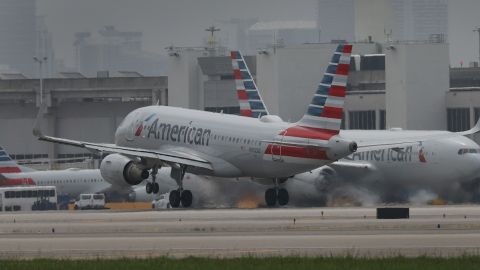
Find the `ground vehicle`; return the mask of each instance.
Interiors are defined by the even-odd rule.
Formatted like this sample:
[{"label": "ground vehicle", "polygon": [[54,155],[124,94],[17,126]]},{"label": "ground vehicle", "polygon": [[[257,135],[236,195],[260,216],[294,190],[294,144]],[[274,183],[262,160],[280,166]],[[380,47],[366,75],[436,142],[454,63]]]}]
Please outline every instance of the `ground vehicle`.
[{"label": "ground vehicle", "polygon": [[0,188],[0,211],[24,211],[47,210],[57,210],[57,195],[55,186],[17,186],[15,187],[6,187]]},{"label": "ground vehicle", "polygon": [[169,193],[159,195],[156,199],[155,198],[152,202],[152,209],[167,209],[172,208],[169,201]]},{"label": "ground vehicle", "polygon": [[103,194],[80,194],[79,198],[80,199],[75,202],[74,207],[75,210],[82,209],[80,210],[87,209],[104,209],[105,207],[105,195]]}]

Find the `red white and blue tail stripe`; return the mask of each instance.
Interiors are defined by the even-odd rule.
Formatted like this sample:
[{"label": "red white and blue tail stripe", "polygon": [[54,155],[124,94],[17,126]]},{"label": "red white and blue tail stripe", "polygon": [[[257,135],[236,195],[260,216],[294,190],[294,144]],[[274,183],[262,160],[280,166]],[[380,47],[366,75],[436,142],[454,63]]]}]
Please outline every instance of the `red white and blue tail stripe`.
[{"label": "red white and blue tail stripe", "polygon": [[0,173],[19,173],[23,171],[21,169],[16,162],[12,160],[6,151],[1,147],[0,148]]},{"label": "red white and blue tail stripe", "polygon": [[338,134],[339,132],[343,116],[343,112],[346,89],[350,65],[350,57],[352,49],[352,45],[346,44],[339,44],[326,71],[309,106],[307,111],[301,120],[297,124],[297,125],[308,128],[322,129],[329,133]]},{"label": "red white and blue tail stripe", "polygon": [[231,51],[231,57],[233,70],[237,94],[239,100],[240,106],[240,115],[248,117],[258,118],[264,115],[268,115],[268,112],[264,103],[261,97],[257,87],[242,55],[239,51]]},{"label": "red white and blue tail stripe", "polygon": [[28,185],[33,185],[35,184],[31,178],[16,177],[16,173],[22,173],[22,169],[20,167],[15,161],[11,159],[7,152],[0,146],[0,186],[5,186]]},{"label": "red white and blue tail stripe", "polygon": [[314,164],[318,160],[328,160],[332,159],[327,153],[327,147],[331,138],[339,134],[343,113],[344,102],[347,82],[350,65],[350,57],[352,49],[352,45],[343,44],[338,46],[332,58],[312,100],[305,115],[296,123],[292,126],[282,131],[275,139],[276,142],[268,145],[265,154],[264,158],[281,156],[284,159],[288,159],[293,162]]}]

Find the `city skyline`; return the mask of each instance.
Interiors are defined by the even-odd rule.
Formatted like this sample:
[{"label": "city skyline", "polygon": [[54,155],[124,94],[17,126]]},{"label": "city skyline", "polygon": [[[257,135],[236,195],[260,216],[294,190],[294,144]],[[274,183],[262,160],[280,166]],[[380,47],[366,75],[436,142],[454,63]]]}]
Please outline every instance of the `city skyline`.
[{"label": "city skyline", "polygon": [[[220,22],[233,18],[258,18],[262,21],[281,20],[316,20],[316,10],[317,0],[304,0],[292,5],[290,1],[284,0],[263,0],[257,1],[249,0],[239,3],[232,0],[223,1],[219,3],[213,0],[191,1],[186,0],[178,1],[161,1],[145,0],[134,3],[124,0],[117,1],[109,0],[98,1],[86,0],[81,2],[70,0],[37,0],[37,15],[45,15],[46,24],[53,37],[53,44],[55,51],[55,55],[64,60],[67,66],[74,66],[74,49],[73,44],[75,32],[88,31],[94,32],[106,25],[113,25],[125,31],[142,31],[144,36],[143,49],[150,52],[166,54],[164,48],[171,45],[178,46],[199,46],[208,34],[203,30],[210,25],[215,24],[223,28],[219,35],[227,44],[235,39],[234,33],[227,33],[228,27]],[[480,9],[480,2],[472,0],[449,1],[449,25],[450,61],[452,66],[459,66],[461,61],[466,65],[471,61],[478,61],[478,36],[472,30],[480,24],[476,11]]]}]

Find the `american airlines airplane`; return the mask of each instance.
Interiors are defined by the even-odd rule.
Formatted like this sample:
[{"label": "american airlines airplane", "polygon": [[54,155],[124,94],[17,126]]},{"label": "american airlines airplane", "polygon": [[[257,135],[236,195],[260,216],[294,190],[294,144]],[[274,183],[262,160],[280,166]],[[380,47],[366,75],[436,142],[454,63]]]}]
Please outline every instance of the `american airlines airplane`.
[{"label": "american airlines airplane", "polygon": [[[139,189],[145,190],[145,185],[135,186],[131,186],[126,183],[116,186],[104,180],[99,169],[81,169],[73,168],[62,170],[53,170],[39,171],[26,167],[18,165],[14,160],[12,160],[4,148],[0,147],[0,186],[38,185],[39,186],[55,186],[58,194],[67,195],[74,198],[83,193],[104,193],[108,196],[119,196],[123,199],[128,199],[146,201],[153,199],[152,196],[143,196],[135,194],[142,194]],[[163,168],[159,171],[159,175],[162,182],[160,192],[164,193],[169,191],[171,186],[168,180],[170,171],[169,168]]]},{"label": "american airlines airplane", "polygon": [[[94,151],[112,153],[103,159],[100,169],[103,178],[110,183],[136,185],[147,179],[150,173],[153,181],[146,184],[147,191],[158,192],[159,186],[155,181],[158,169],[164,166],[171,166],[171,176],[177,183],[178,189],[170,192],[170,203],[172,207],[190,207],[193,198],[191,190],[183,190],[183,178],[186,172],[196,174],[223,177],[249,177],[275,179],[284,179],[296,174],[306,172],[348,156],[360,149],[364,151],[415,143],[419,141],[420,137],[401,138],[379,141],[374,138],[370,138],[357,142],[351,139],[345,139],[340,132],[346,86],[348,76],[352,46],[347,44],[341,44],[337,48],[305,114],[298,123],[286,123],[274,117],[263,117],[259,119],[165,106],[150,106],[137,109],[127,115],[115,132],[115,144],[94,143],[54,137],[42,134],[38,126],[41,115],[40,112],[33,132],[40,140],[84,148]],[[279,181],[275,181],[276,189],[268,189],[265,195],[267,204],[287,204],[289,199],[287,189],[277,187]],[[242,95],[248,96],[255,93],[248,91],[254,87],[248,82],[253,80],[247,72],[236,72],[234,77],[244,79]],[[250,101],[248,109],[255,110],[257,103]]]},{"label": "american airlines airplane", "polygon": [[111,188],[111,184],[105,181],[102,177],[99,170],[89,169],[74,169],[41,171],[37,171],[29,168],[27,169],[19,165],[9,157],[8,153],[0,146],[0,186],[28,185],[51,186],[57,186],[57,194],[67,194],[73,197],[77,197],[80,193],[91,193],[104,192]]},{"label": "american airlines airplane", "polygon": [[[67,195],[74,198],[83,193],[104,193],[110,198],[118,196],[121,199],[126,199],[134,201],[150,201],[156,197],[145,194],[145,185],[131,186],[126,183],[116,186],[104,180],[99,169],[83,169],[71,168],[63,170],[53,170],[39,171],[26,167],[18,165],[15,161],[11,159],[6,151],[0,146],[0,187],[5,186],[35,185],[42,186],[55,186],[58,194]],[[163,168],[159,170],[159,178],[163,182],[158,192],[165,193],[172,189],[169,179],[170,172],[170,168]]]},{"label": "american airlines airplane", "polygon": [[[480,196],[480,146],[465,136],[474,134],[480,131],[480,121],[469,131],[454,133],[443,131],[410,131],[398,129],[384,130],[340,130],[342,137],[359,142],[373,138],[380,140],[393,140],[412,137],[432,138],[429,140],[422,140],[421,143],[398,148],[383,149],[354,153],[340,160],[305,173],[297,174],[291,178],[295,180],[314,184],[318,192],[325,194],[331,189],[347,182],[369,189],[381,196],[383,200],[403,200],[414,192],[421,190],[431,191],[444,198],[459,201],[459,197],[465,197],[464,191],[474,192],[471,187],[476,187],[475,193]],[[240,112],[242,116],[251,117],[268,116],[268,111],[255,84],[250,91],[255,93],[248,96],[241,95],[241,86],[244,79],[236,77],[237,93],[242,110]],[[235,51],[231,53],[232,66],[235,73],[244,72],[251,75],[240,52]],[[249,110],[248,106],[252,101],[256,102],[257,111],[253,113]]]}]

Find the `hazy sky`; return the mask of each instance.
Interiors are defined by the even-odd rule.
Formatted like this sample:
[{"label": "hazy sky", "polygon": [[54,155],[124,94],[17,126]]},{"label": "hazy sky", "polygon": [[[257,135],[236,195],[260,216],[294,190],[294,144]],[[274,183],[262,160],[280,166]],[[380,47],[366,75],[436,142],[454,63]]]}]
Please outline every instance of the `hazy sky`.
[{"label": "hazy sky", "polygon": [[[144,49],[153,52],[164,53],[164,47],[171,45],[180,46],[200,46],[207,33],[203,30],[218,20],[224,20],[232,18],[248,18],[257,17],[261,20],[314,20],[316,15],[316,0],[167,0],[37,0],[38,15],[46,15],[47,26],[53,34],[55,52],[58,58],[63,58],[68,65],[73,65],[74,51],[73,46],[74,32],[85,31],[96,32],[105,25],[115,25],[119,30],[128,31],[142,31],[144,35]],[[452,65],[457,66],[461,59],[466,63],[478,58],[478,36],[474,36],[473,28],[480,25],[480,0],[451,0],[449,7],[449,35]]]}]

